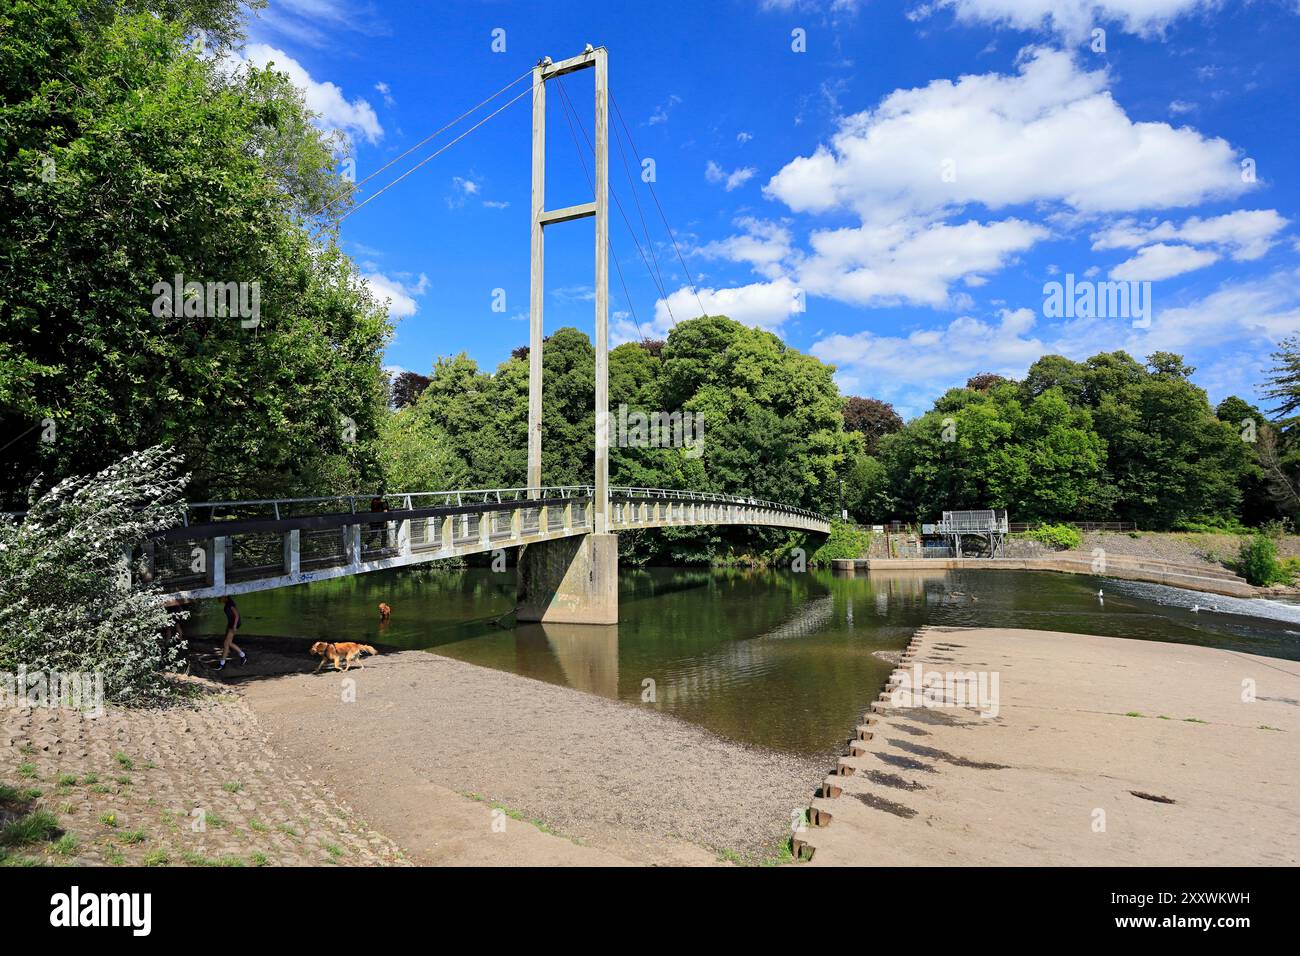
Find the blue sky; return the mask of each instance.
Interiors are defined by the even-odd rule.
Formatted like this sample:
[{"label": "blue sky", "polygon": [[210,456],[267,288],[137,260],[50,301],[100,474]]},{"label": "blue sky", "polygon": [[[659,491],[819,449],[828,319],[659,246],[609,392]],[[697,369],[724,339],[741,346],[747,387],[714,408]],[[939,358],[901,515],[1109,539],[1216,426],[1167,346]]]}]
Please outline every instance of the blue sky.
[{"label": "blue sky", "polygon": [[[273,0],[250,24],[244,58],[287,70],[327,126],[347,134],[362,179],[548,56],[562,60],[592,43],[609,49],[611,90],[639,153],[654,160],[657,194],[697,289],[693,290],[635,165],[633,189],[613,143],[610,182],[640,236],[643,213],[666,295],[645,265],[617,208],[611,209],[611,236],[629,294],[611,269],[611,320],[615,341],[664,336],[672,323],[707,308],[765,328],[835,366],[844,392],[884,398],[914,416],[944,390],[983,370],[1018,376],[1041,354],[1057,352],[1076,358],[1121,347],[1141,357],[1158,348],[1183,353],[1214,401],[1235,392],[1253,401],[1275,341],[1300,329],[1300,191],[1296,182],[1299,19],[1296,0],[1053,0],[823,0],[732,0],[640,3],[354,2],[347,0]],[[490,370],[528,339],[530,103],[526,96],[344,221],[341,238],[398,323],[387,363],[427,373],[435,357],[465,351]],[[548,229],[546,327],[593,329],[591,221]],[[1051,318],[1044,313],[1044,283],[1150,281],[1152,314],[1145,328],[1126,316]],[[560,95],[551,91],[548,124],[547,208],[588,201],[590,194]],[[364,185],[362,199],[467,128],[481,112]],[[593,88],[588,71],[562,81],[589,136]]]}]

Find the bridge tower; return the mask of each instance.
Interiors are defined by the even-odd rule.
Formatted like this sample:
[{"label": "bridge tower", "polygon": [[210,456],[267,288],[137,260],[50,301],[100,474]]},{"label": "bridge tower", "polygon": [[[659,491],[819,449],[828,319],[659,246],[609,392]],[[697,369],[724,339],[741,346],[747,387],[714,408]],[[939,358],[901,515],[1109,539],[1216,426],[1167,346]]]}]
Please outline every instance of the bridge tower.
[{"label": "bridge tower", "polygon": [[[609,455],[608,382],[608,67],[606,48],[588,46],[582,54],[556,63],[545,57],[533,70],[528,450],[527,483],[531,497],[539,497],[542,486],[542,374],[545,228],[556,224],[586,218],[595,218],[595,403],[593,533],[578,538],[526,546],[520,556],[517,619],[523,621],[604,624],[617,624],[617,536],[609,531],[608,459]],[[595,108],[594,127],[594,195],[591,202],[548,211],[545,202],[546,81],[585,69],[594,69]]]}]

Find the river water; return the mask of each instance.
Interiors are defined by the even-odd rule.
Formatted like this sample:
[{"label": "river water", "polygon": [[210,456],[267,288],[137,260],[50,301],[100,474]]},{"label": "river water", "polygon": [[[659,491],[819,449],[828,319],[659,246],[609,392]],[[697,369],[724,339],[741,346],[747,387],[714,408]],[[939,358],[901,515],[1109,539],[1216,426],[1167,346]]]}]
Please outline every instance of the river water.
[{"label": "river water", "polygon": [[[1300,659],[1300,606],[1271,601],[1244,601],[1142,583],[1040,572],[962,570],[841,576],[818,572],[654,568],[621,572],[618,626],[511,625],[515,575],[479,569],[378,572],[239,597],[244,623],[241,633],[358,641],[419,649],[658,709],[737,741],[804,755],[835,754],[893,667],[873,651],[899,651],[920,625],[1021,627],[1205,645],[1294,660]],[[218,633],[223,625],[219,604],[208,601],[195,622],[200,633]],[[381,627],[376,607],[382,600],[393,608],[392,620]],[[243,645],[256,654],[256,638]]]}]

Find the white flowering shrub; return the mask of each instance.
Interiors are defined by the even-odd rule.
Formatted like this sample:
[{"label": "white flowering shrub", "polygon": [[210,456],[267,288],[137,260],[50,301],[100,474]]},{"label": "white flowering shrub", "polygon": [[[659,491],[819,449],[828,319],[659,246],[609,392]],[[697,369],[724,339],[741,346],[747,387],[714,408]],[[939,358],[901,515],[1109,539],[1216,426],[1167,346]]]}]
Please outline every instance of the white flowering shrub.
[{"label": "white flowering shrub", "polygon": [[15,672],[24,665],[29,672],[102,673],[106,699],[127,704],[154,704],[175,693],[163,673],[179,663],[180,647],[164,648],[160,634],[179,615],[166,609],[159,588],[141,581],[140,569],[128,565],[132,548],[140,545],[148,533],[174,526],[181,518],[180,496],[189,476],[179,476],[180,459],[169,449],[156,447],[130,455],[96,476],[67,478],[32,503],[25,519],[0,516],[0,671]]}]

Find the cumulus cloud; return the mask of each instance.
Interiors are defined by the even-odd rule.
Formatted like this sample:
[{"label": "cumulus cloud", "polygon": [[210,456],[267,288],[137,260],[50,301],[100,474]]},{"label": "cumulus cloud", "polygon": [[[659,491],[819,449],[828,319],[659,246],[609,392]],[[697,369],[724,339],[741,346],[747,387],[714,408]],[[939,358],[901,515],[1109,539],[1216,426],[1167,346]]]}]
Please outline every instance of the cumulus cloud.
[{"label": "cumulus cloud", "polygon": [[368,101],[360,97],[349,101],[340,88],[332,82],[315,80],[301,64],[282,50],[262,43],[252,43],[245,46],[242,56],[237,53],[229,54],[235,64],[250,64],[259,68],[273,67],[276,71],[286,74],[295,87],[302,90],[307,107],[319,117],[318,122],[323,128],[340,131],[347,135],[358,134],[374,145],[383,137],[384,131],[373,108]]},{"label": "cumulus cloud", "polygon": [[728,172],[713,160],[709,160],[706,165],[705,172],[706,179],[710,182],[716,184],[725,184],[724,189],[729,192],[745,184],[758,172],[754,167],[744,167]]},{"label": "cumulus cloud", "polygon": [[1262,210],[1239,210],[1212,218],[1189,217],[1181,226],[1168,221],[1151,220],[1141,223],[1131,218],[1120,220],[1092,235],[1094,250],[1137,248],[1149,243],[1173,241],[1215,246],[1239,261],[1256,260],[1265,255],[1274,244],[1277,234],[1289,224],[1275,209]]},{"label": "cumulus cloud", "polygon": [[906,219],[887,226],[868,226],[813,232],[811,239],[813,255],[800,259],[794,266],[799,283],[809,293],[863,306],[896,304],[906,302],[942,307],[949,305],[949,285],[957,279],[999,270],[1008,260],[1049,235],[1047,228],[1015,218],[987,223],[970,221],[957,225],[938,223],[920,226]]},{"label": "cumulus cloud", "polygon": [[722,259],[749,264],[756,272],[769,278],[777,278],[783,271],[783,262],[791,257],[794,251],[792,233],[785,225],[751,217],[742,217],[734,221],[745,233],[709,243],[695,250],[696,254],[709,258]]},{"label": "cumulus cloud", "polygon": [[1100,24],[1117,24],[1123,32],[1145,37],[1157,36],[1176,18],[1221,6],[1221,0],[933,0],[912,9],[912,19],[922,19],[938,9],[951,9],[959,22],[988,23],[1023,30],[1049,30],[1071,40],[1078,40],[1088,35],[1093,27]]},{"label": "cumulus cloud", "polygon": [[1245,191],[1233,148],[1222,139],[1207,138],[1187,126],[1176,129],[1165,123],[1132,121],[1109,94],[1107,72],[1081,70],[1067,52],[1037,48],[1022,55],[1017,75],[987,74],[933,81],[925,87],[894,91],[877,108],[846,117],[829,145],[790,162],[769,181],[764,192],[796,211],[819,213],[851,208],[865,220],[887,221],[910,215],[932,216],[976,202],[992,210],[1023,203],[1050,203],[1089,213],[1184,206]]},{"label": "cumulus cloud", "polygon": [[413,316],[418,310],[418,305],[415,299],[427,291],[429,283],[427,276],[422,272],[415,283],[404,282],[404,276],[390,277],[378,272],[370,272],[362,275],[362,280],[376,298],[382,302],[387,301],[390,316],[399,319]]},{"label": "cumulus cloud", "polygon": [[1171,245],[1158,243],[1142,248],[1136,255],[1111,269],[1109,275],[1111,279],[1126,281],[1137,281],[1146,280],[1157,281],[1174,277],[1212,264],[1220,259],[1217,253],[1184,245]]},{"label": "cumulus cloud", "polygon": [[1078,319],[1041,328],[1035,311],[1025,308],[1001,311],[996,322],[964,316],[946,324],[894,336],[865,332],[824,336],[810,349],[815,356],[838,367],[837,379],[841,385],[895,402],[905,415],[915,415],[927,409],[934,396],[983,370],[1018,378],[1043,354],[1062,354],[1077,361],[1102,351],[1123,349],[1140,358],[1159,350],[1181,353],[1198,369],[1197,379],[1219,399],[1233,392],[1249,397],[1278,340],[1300,328],[1300,271],[1280,271],[1262,279],[1225,283],[1209,295],[1191,302],[1162,306],[1158,297],[1150,327],[1138,330],[1127,320],[1108,318]]},{"label": "cumulus cloud", "polygon": [[[743,323],[775,331],[791,316],[803,310],[803,299],[797,286],[787,278],[782,277],[769,282],[760,282],[738,287],[718,289],[702,287],[694,291],[689,287],[682,287],[656,302],[654,317],[647,331],[659,336],[666,335],[676,320],[694,318],[701,314],[701,303],[706,313],[712,315],[723,314]],[[616,323],[616,331],[623,341],[630,340],[631,322]]]}]

